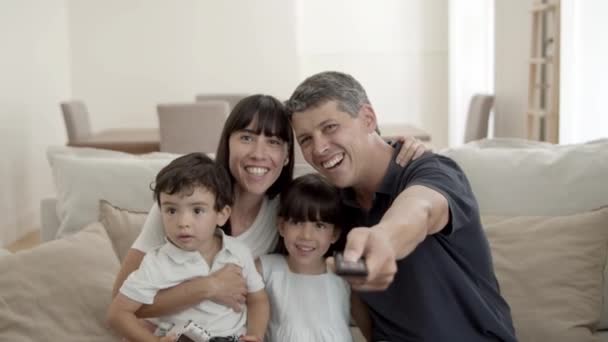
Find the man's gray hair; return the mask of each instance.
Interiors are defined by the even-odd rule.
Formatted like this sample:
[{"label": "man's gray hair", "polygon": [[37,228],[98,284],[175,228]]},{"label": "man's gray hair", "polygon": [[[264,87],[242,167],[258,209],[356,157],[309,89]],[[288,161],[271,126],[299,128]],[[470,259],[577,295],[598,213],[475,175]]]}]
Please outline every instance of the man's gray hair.
[{"label": "man's gray hair", "polygon": [[295,112],[300,112],[323,105],[329,101],[338,101],[338,109],[347,113],[356,118],[362,105],[371,104],[362,85],[355,78],[348,74],[334,71],[326,71],[311,76],[304,80],[296,89],[290,98],[285,103],[290,116]]}]

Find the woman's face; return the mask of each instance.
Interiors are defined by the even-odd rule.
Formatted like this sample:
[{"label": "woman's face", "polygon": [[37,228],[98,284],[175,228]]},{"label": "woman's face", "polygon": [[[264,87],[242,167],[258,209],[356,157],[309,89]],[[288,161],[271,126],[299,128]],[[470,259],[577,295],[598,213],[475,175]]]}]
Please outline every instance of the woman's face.
[{"label": "woman's face", "polygon": [[274,183],[279,177],[283,168],[288,163],[288,143],[276,136],[267,136],[262,133],[258,135],[255,132],[256,122],[252,121],[246,128],[234,132],[230,135],[229,142],[229,166],[230,172],[235,180],[235,186],[242,191],[254,194],[264,194]]}]

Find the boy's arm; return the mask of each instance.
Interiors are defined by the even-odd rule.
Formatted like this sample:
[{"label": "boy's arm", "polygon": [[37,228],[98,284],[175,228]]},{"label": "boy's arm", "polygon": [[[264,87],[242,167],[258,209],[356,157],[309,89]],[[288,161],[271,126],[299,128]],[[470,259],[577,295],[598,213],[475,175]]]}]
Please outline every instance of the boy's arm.
[{"label": "boy's arm", "polygon": [[371,341],[372,335],[372,324],[368,309],[366,305],[361,300],[357,294],[351,291],[351,314],[360,330],[363,335],[367,341]]},{"label": "boy's arm", "polygon": [[134,301],[119,292],[114,298],[108,310],[107,322],[110,327],[123,337],[132,342],[157,342],[162,340],[160,338],[155,336],[139,322],[138,318],[135,316],[135,312],[141,307],[141,303]]},{"label": "boy's arm", "polygon": [[[238,266],[230,264],[208,276],[195,278],[168,289],[159,291],[152,305],[141,305],[136,313],[139,318],[154,317],[172,314],[193,306],[205,300],[210,300],[230,307],[237,312],[241,312],[241,304],[245,303],[246,287],[241,274],[241,270]],[[125,279],[140,266],[145,254],[139,250],[131,248],[125,258],[114,284],[113,295],[116,296]]]},{"label": "boy's arm", "polygon": [[263,341],[270,314],[270,307],[267,294],[264,289],[254,292],[248,293],[247,298],[247,330],[245,340],[250,341],[247,337],[254,336],[259,342]]}]

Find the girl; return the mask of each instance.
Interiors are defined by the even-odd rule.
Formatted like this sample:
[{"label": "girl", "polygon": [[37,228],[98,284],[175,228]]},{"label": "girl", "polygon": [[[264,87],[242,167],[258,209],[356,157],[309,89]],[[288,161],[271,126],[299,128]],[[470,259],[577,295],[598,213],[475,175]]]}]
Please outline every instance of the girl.
[{"label": "girl", "polygon": [[[339,191],[318,174],[308,174],[295,179],[281,195],[278,226],[280,236],[278,250],[279,254],[261,256],[256,264],[265,282],[271,306],[271,316],[267,333],[267,341],[272,342],[286,341],[295,342],[349,342],[353,341],[349,325],[351,302],[351,292],[348,283],[340,277],[327,271],[325,257],[333,252],[332,244],[338,241],[342,220]],[[366,336],[368,336],[369,319],[363,305],[357,298],[353,297],[353,314]]]}]

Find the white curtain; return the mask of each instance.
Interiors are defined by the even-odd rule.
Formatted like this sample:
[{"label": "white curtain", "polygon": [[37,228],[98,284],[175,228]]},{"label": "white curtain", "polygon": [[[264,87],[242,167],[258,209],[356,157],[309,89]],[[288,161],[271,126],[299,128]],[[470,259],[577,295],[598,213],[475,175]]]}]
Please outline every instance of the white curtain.
[{"label": "white curtain", "polygon": [[[493,94],[494,84],[494,0],[450,0],[448,10],[449,24],[448,28],[449,36],[449,106],[448,110],[449,116],[449,146],[456,146],[462,144],[464,140],[464,134],[469,103],[472,96],[477,93]],[[494,127],[491,123],[488,127]]]},{"label": "white curtain", "polygon": [[561,0],[561,39],[560,92],[560,143],[565,144],[576,143],[608,137],[608,107],[606,101],[608,94],[606,83],[608,76],[608,42],[604,36],[608,29],[608,22],[605,17],[608,12],[608,0]]}]

